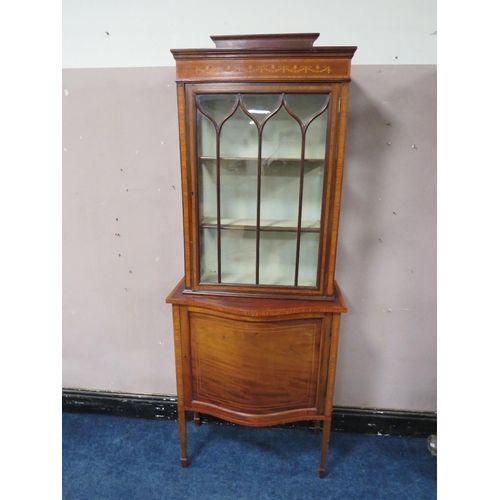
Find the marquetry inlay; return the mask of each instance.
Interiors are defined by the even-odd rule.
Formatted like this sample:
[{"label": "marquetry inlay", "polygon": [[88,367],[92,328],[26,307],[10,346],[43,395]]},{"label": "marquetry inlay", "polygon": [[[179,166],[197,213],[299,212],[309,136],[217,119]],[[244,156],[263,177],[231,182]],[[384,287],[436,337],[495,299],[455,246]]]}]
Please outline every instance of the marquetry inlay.
[{"label": "marquetry inlay", "polygon": [[341,58],[335,59],[318,58],[315,60],[311,58],[294,60],[290,59],[285,61],[275,58],[264,60],[256,58],[236,61],[215,58],[210,60],[183,60],[177,61],[177,79],[182,80],[190,80],[211,79],[221,81],[234,81],[250,79],[255,81],[272,79],[281,80],[291,79],[304,80],[345,80],[350,78],[350,60]]},{"label": "marquetry inlay", "polygon": [[215,66],[196,66],[196,73],[202,75],[218,74],[221,70],[227,73],[239,73],[262,74],[296,74],[298,73],[311,74],[325,73],[330,74],[332,68],[328,65],[273,65],[250,65],[244,66],[237,65]]}]

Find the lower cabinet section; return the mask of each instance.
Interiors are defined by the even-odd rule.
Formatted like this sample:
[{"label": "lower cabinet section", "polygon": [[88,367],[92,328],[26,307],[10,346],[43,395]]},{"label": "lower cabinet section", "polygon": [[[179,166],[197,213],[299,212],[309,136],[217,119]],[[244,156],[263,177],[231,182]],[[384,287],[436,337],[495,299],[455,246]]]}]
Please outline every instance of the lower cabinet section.
[{"label": "lower cabinet section", "polygon": [[195,422],[199,423],[199,413],[205,413],[239,424],[253,426],[266,426],[301,420],[314,420],[318,431],[323,421],[323,436],[320,460],[320,477],[324,476],[330,427],[340,316],[346,310],[341,295],[331,301],[260,299],[246,299],[239,297],[208,297],[182,294],[180,285],[167,300],[173,307],[182,466],[188,466],[185,411],[195,411]]},{"label": "lower cabinet section", "polygon": [[317,404],[318,377],[320,358],[322,319],[304,319],[276,321],[244,321],[211,313],[189,312],[187,331],[191,356],[192,402],[205,403],[230,411],[251,415],[259,415],[297,409],[315,409]]}]

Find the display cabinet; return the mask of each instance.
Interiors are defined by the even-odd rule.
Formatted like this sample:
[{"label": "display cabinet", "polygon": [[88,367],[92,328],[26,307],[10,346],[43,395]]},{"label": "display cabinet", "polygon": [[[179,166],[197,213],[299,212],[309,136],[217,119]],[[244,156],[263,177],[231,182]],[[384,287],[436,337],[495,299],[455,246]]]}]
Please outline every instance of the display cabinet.
[{"label": "display cabinet", "polygon": [[297,420],[324,422],[320,475],[324,475],[329,433],[340,314],[347,310],[335,280],[335,268],[351,58],[356,47],[313,47],[317,34],[214,36],[215,49],[172,49],[176,61],[183,203],[185,276],[166,301],[173,304],[182,464],[187,465],[185,411],[203,412],[245,425],[270,425]]}]

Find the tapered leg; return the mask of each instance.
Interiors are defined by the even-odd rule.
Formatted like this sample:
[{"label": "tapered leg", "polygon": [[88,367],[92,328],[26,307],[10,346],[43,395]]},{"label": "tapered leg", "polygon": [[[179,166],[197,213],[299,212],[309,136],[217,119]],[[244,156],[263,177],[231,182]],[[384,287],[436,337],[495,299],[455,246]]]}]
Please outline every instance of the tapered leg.
[{"label": "tapered leg", "polygon": [[201,425],[200,414],[199,412],[194,412],[194,422],[197,427]]},{"label": "tapered leg", "polygon": [[319,475],[320,478],[324,478],[326,473],[326,459],[328,448],[330,435],[331,421],[331,417],[327,418],[329,419],[324,420],[323,425],[321,452],[320,460]]},{"label": "tapered leg", "polygon": [[178,417],[179,430],[181,447],[181,463],[182,467],[187,467],[188,465],[187,449],[186,428],[186,415],[184,410],[179,410]]},{"label": "tapered leg", "polygon": [[338,341],[340,322],[340,313],[335,313],[331,318],[332,322],[331,327],[332,328],[331,333],[332,333],[330,351],[330,369],[328,374],[327,389],[325,397],[325,419],[323,422],[323,427],[321,453],[319,472],[319,477],[324,479],[326,472],[326,460],[329,442],[331,425],[331,413],[335,380],[335,371],[338,347]]},{"label": "tapered leg", "polygon": [[322,421],[318,420],[316,421],[315,422],[314,429],[314,433],[317,434],[319,434],[321,431],[321,422]]}]

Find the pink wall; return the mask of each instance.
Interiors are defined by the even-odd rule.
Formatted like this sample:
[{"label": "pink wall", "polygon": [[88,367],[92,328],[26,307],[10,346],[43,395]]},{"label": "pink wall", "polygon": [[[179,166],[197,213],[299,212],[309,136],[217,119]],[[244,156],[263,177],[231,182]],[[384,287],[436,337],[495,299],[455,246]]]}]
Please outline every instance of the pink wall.
[{"label": "pink wall", "polygon": [[63,387],[147,393],[175,393],[173,348],[171,334],[171,312],[164,302],[166,295],[183,275],[180,179],[176,113],[176,98],[173,68],[146,69],[64,70],[63,75],[63,305]]},{"label": "pink wall", "polygon": [[[181,205],[174,67],[160,68],[96,69],[63,70],[63,387],[149,394],[176,394],[170,307],[163,300],[183,275]],[[353,66],[346,161],[339,241],[337,277],[350,311],[343,316],[335,404],[340,405],[432,411],[436,410],[436,67],[423,65],[399,66]]]}]

